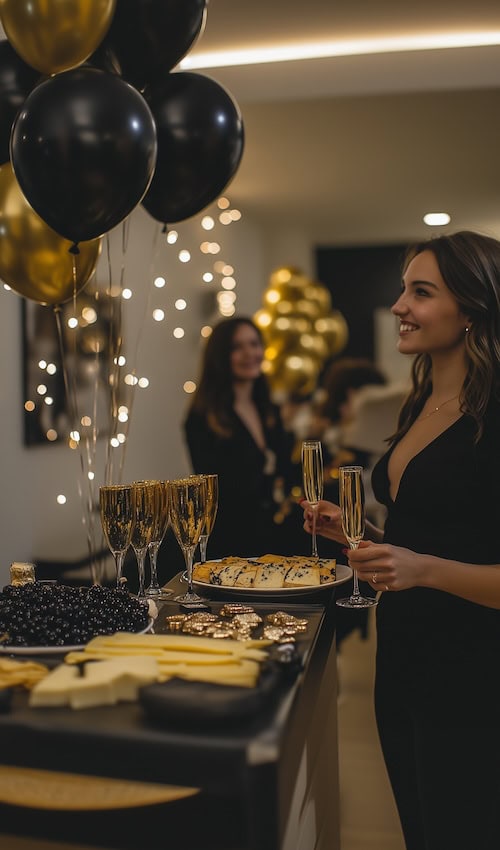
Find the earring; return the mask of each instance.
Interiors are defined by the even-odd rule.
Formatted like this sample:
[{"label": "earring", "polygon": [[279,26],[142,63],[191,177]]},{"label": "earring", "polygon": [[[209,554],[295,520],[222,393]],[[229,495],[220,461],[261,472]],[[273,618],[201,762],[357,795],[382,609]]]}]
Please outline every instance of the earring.
[{"label": "earring", "polygon": [[469,331],[469,327],[465,327],[465,333],[468,333]]}]

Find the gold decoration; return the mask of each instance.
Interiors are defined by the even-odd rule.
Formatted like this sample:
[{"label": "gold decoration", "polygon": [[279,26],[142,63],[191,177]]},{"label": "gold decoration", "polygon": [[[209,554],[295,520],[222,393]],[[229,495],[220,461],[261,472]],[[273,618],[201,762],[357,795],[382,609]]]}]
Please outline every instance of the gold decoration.
[{"label": "gold decoration", "polygon": [[0,0],[0,18],[9,41],[17,53],[30,65],[44,74],[50,75],[78,66],[83,62],[95,51],[102,41],[111,23],[116,5],[116,0],[56,0]]},{"label": "gold decoration", "polygon": [[327,288],[320,283],[311,281],[298,267],[286,266],[273,271],[269,279],[269,284],[263,296],[263,307],[255,313],[254,319],[263,336],[265,347],[263,370],[269,381],[273,393],[283,396],[290,395],[307,396],[315,390],[321,368],[326,359],[341,352],[348,340],[348,329],[344,318],[340,312],[332,309],[331,297]]},{"label": "gold decoration", "polygon": [[329,348],[329,356],[334,356],[341,352],[346,346],[348,339],[348,327],[344,317],[339,311],[333,311],[330,316],[318,318],[314,324],[317,333],[323,336]]},{"label": "gold decoration", "polygon": [[17,293],[43,305],[56,305],[69,300],[85,286],[94,270],[100,253],[101,238],[79,244],[80,253],[76,255],[68,253],[72,243],[59,235],[43,221],[27,202],[17,182],[10,162],[0,166],[0,278]]}]

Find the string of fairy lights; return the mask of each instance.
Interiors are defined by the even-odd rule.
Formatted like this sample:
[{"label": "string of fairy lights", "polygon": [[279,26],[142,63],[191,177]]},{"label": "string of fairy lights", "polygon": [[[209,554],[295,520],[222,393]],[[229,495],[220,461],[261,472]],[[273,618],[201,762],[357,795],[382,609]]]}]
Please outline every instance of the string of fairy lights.
[{"label": "string of fairy lights", "polygon": [[[171,313],[166,304],[154,296],[170,290],[166,282],[175,280],[176,271],[175,262],[185,265],[191,263],[201,256],[206,260],[199,281],[201,287],[208,288],[214,295],[216,317],[230,317],[236,312],[237,292],[236,269],[223,256],[223,229],[241,220],[241,211],[231,206],[230,199],[224,196],[219,198],[214,206],[200,216],[199,227],[212,238],[202,238],[196,246],[184,247],[187,240],[184,228],[168,229],[166,234],[168,274],[153,272],[147,305],[156,300],[144,319],[157,323],[166,322]],[[110,450],[123,449],[127,441],[134,393],[136,389],[145,390],[151,385],[148,375],[138,375],[127,350],[120,351],[113,356],[109,377],[110,389],[116,381],[120,402],[112,412],[112,421],[106,435]],[[43,421],[43,411],[58,408],[61,401],[56,394],[56,386],[51,379],[57,378],[61,366],[55,357],[41,357],[35,365],[36,375],[28,397],[24,401],[25,415],[37,415],[39,421]],[[87,345],[97,356],[102,349],[98,328],[103,301],[101,294],[95,289],[96,300],[92,304],[78,296],[64,316],[66,334],[87,332]],[[64,427],[59,427],[52,422],[42,432],[43,439],[52,443],[65,439],[70,449],[77,450],[85,444],[85,475],[91,483],[96,478],[95,457],[88,450],[90,436],[95,428],[95,411],[85,410],[78,411],[78,427],[74,422],[65,438],[60,434]],[[188,297],[175,297],[172,306],[176,312],[171,333],[173,340],[182,340],[186,335],[186,325],[193,319]],[[126,303],[135,296],[131,285],[121,285],[114,281],[106,287],[105,295],[112,299],[119,298]],[[197,389],[194,380],[184,380],[182,390],[188,395]],[[212,332],[212,324],[203,324],[198,331],[202,338],[207,338]],[[65,494],[57,493],[56,503],[63,506],[68,500]],[[4,283],[4,290],[11,291],[11,287]],[[93,327],[97,330],[94,341],[92,335]]]}]

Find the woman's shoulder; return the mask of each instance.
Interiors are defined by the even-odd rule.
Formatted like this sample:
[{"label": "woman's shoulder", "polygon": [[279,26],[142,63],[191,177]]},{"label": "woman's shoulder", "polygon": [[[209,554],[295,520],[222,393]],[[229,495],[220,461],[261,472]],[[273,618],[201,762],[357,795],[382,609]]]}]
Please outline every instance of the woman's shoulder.
[{"label": "woman's shoulder", "polygon": [[188,430],[206,425],[206,415],[200,411],[197,410],[192,407],[188,410],[184,419],[183,426],[185,430]]}]

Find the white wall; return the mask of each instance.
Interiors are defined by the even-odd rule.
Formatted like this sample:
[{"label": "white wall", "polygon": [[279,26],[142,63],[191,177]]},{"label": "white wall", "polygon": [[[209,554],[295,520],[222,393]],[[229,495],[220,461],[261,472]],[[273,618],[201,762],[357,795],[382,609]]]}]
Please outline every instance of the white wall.
[{"label": "white wall", "polygon": [[[113,282],[119,282],[123,267],[123,286],[133,290],[133,298],[123,302],[124,352],[127,357],[127,369],[150,380],[149,388],[135,390],[125,455],[116,450],[113,480],[175,477],[190,471],[181,426],[189,400],[182,386],[186,380],[196,380],[203,341],[199,329],[218,320],[215,304],[216,283],[202,283],[202,275],[220,258],[234,267],[238,315],[252,315],[259,307],[272,270],[283,265],[295,265],[312,277],[314,270],[314,240],[305,228],[280,226],[262,228],[245,217],[226,227],[219,224],[209,233],[201,228],[201,215],[173,227],[180,234],[176,245],[169,245],[159,225],[140,207],[130,216],[126,252],[122,250],[123,226],[119,226],[110,236],[111,261],[108,265],[106,240],[96,274],[100,285],[107,280],[110,264]],[[80,453],[58,443],[26,448],[23,443],[23,416],[21,338],[21,297],[0,287],[0,371],[2,391],[0,398],[0,465],[3,487],[3,505],[0,514],[0,588],[8,579],[10,563],[15,560],[78,559],[89,553],[84,507],[78,490],[84,488],[97,498],[99,484],[104,483],[105,439],[100,438],[95,456],[96,480],[88,486]],[[388,371],[401,365],[387,334],[389,316],[378,317],[379,357]],[[220,255],[202,255],[198,246],[204,240],[221,243]],[[182,247],[189,250],[193,259],[187,264],[180,263],[177,256]],[[165,321],[157,323],[150,318],[154,308],[165,310]],[[151,281],[160,274],[168,282],[162,290],[154,288]],[[175,310],[174,301],[184,297],[188,305],[185,311]],[[95,530],[90,532],[93,551],[98,544],[98,517]],[[186,336],[176,340],[172,334],[174,327],[184,327]],[[58,493],[67,497],[65,506],[56,503]],[[203,212],[216,215],[213,207]]]},{"label": "white wall", "polygon": [[[237,283],[237,314],[251,314],[260,307],[261,293],[272,269],[263,269],[261,233],[252,222],[243,219],[223,228],[221,224],[208,233],[200,228],[201,215],[176,226],[180,236],[176,245],[169,245],[159,225],[140,207],[131,215],[126,253],[122,255],[122,225],[111,234],[111,268],[114,281],[118,281],[124,264],[124,286],[132,288],[134,297],[123,304],[123,322],[127,368],[136,366],[136,375],[149,377],[148,389],[136,389],[121,480],[151,477],[176,477],[190,470],[180,427],[189,398],[182,388],[185,380],[196,380],[202,341],[199,329],[219,318],[214,309],[217,284],[204,284],[200,276],[219,258],[234,266]],[[18,560],[82,558],[88,551],[87,532],[81,521],[85,514],[78,488],[89,488],[82,472],[80,453],[58,443],[26,448],[23,443],[23,416],[21,338],[21,297],[0,287],[0,372],[2,391],[0,397],[0,464],[3,488],[2,510],[0,514],[0,587],[8,580],[10,562]],[[104,479],[104,438],[98,441],[95,492]],[[200,254],[199,245],[204,240],[219,241],[223,250],[216,256]],[[107,280],[108,261],[105,249],[98,264],[98,281]],[[194,259],[186,265],[177,261],[179,249],[187,247]],[[165,310],[165,321],[157,323],[150,316],[156,306]],[[159,275],[166,277],[167,284],[161,291],[152,287],[152,280]],[[173,307],[175,299],[183,297],[189,305],[182,313]],[[185,329],[184,339],[175,339],[171,333],[178,325]],[[67,497],[66,505],[57,505],[56,496],[62,493]],[[117,475],[122,461],[119,449],[114,467]]]}]

